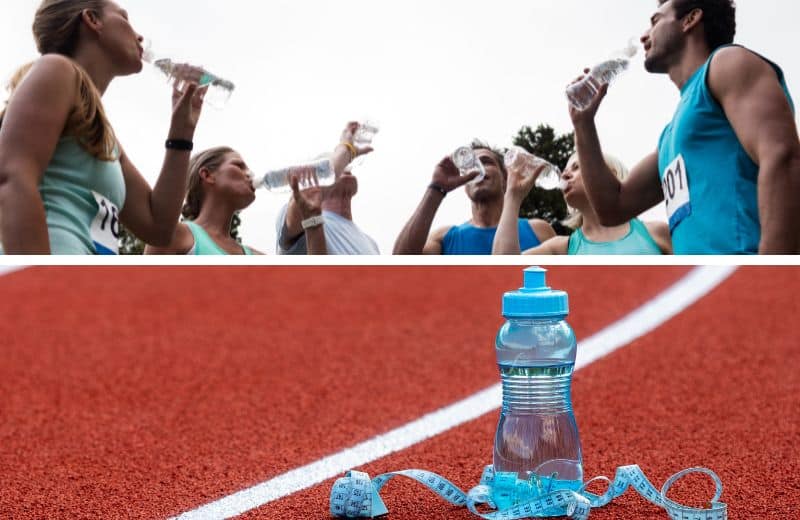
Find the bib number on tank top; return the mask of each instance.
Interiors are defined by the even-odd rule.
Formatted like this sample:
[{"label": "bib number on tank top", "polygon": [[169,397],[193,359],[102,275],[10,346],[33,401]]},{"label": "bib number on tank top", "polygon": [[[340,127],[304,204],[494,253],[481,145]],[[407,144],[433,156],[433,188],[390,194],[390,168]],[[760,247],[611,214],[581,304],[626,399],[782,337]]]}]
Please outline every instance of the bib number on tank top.
[{"label": "bib number on tank top", "polygon": [[672,232],[680,223],[692,213],[691,201],[689,185],[685,162],[681,154],[670,164],[664,174],[662,181],[662,186],[670,228]]},{"label": "bib number on tank top", "polygon": [[119,224],[119,211],[115,204],[99,193],[92,191],[92,193],[98,206],[98,210],[96,215],[92,222],[90,229],[91,237],[98,255],[119,255],[119,249],[118,240],[120,235]]}]

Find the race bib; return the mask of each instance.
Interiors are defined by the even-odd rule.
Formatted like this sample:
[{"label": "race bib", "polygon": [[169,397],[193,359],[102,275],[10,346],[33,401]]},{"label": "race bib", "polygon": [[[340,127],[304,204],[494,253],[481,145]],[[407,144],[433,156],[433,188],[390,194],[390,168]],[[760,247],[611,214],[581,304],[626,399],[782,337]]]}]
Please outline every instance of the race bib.
[{"label": "race bib", "polygon": [[91,191],[98,205],[98,210],[96,215],[92,222],[90,229],[91,237],[98,255],[119,255],[119,249],[118,241],[120,232],[119,229],[119,211],[116,205],[99,193]]},{"label": "race bib", "polygon": [[668,167],[664,174],[662,181],[662,186],[670,228],[671,231],[686,218],[692,213],[690,192],[687,172],[683,156],[679,155]]}]

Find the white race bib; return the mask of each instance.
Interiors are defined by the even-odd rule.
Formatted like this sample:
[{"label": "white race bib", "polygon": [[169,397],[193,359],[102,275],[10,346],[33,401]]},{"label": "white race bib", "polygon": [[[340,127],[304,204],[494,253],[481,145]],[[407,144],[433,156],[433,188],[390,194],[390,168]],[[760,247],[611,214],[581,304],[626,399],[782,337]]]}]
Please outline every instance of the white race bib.
[{"label": "white race bib", "polygon": [[665,172],[662,181],[662,186],[670,228],[673,231],[678,224],[692,213],[690,193],[688,177],[685,164],[683,157],[679,154],[677,158],[671,163]]},{"label": "white race bib", "polygon": [[102,195],[96,192],[91,191],[98,205],[98,211],[92,222],[90,229],[91,237],[98,255],[119,255],[119,250],[118,240],[120,232],[119,229],[119,210],[112,202]]}]

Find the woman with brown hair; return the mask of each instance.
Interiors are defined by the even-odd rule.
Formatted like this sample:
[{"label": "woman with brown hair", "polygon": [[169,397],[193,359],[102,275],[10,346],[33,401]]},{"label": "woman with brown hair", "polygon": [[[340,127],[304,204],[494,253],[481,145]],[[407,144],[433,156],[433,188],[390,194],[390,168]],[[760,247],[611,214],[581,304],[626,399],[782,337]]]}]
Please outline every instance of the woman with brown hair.
[{"label": "woman with brown hair", "polygon": [[101,97],[115,77],[139,73],[142,68],[143,39],[129,24],[127,12],[111,0],[43,0],[36,13],[32,30],[41,56],[29,69],[11,97],[0,128],[0,210],[2,214],[2,245],[7,254],[116,254],[120,221],[134,234],[149,243],[166,245],[171,241],[181,209],[193,136],[201,112],[203,91],[198,91],[199,70],[184,66],[180,72],[190,82],[182,94],[173,88],[173,110],[162,170],[155,187],[151,188],[126,155],[105,115]]},{"label": "woman with brown hair", "polygon": [[[217,147],[202,152],[193,157],[190,162],[186,202],[183,209],[184,221],[178,224],[174,237],[169,245],[162,247],[147,245],[145,254],[230,255],[241,255],[264,254],[236,241],[231,235],[232,222],[235,214],[251,205],[255,199],[255,190],[253,186],[251,172],[239,153],[228,147]],[[294,199],[305,220],[321,215],[321,188],[315,187],[300,191],[297,178],[292,180],[292,187]],[[317,226],[308,230],[309,244],[308,254],[326,254],[326,244],[323,227]]]},{"label": "woman with brown hair", "polygon": [[[234,215],[252,204],[255,199],[252,173],[239,153],[228,147],[218,147],[201,152],[192,158],[183,215],[185,219],[178,227],[171,243],[163,247],[147,246],[144,254],[187,254],[191,255],[262,254],[232,239],[230,232]],[[322,207],[325,196],[330,196],[336,186],[324,187],[314,186],[300,191],[300,178],[294,177],[290,179],[293,195],[291,204],[299,219],[307,239],[307,255],[322,255],[328,252]],[[329,157],[336,178],[341,178],[345,169],[355,158],[373,152],[370,146],[359,147],[354,144],[358,123],[350,122],[345,127],[341,134],[339,143]]]}]

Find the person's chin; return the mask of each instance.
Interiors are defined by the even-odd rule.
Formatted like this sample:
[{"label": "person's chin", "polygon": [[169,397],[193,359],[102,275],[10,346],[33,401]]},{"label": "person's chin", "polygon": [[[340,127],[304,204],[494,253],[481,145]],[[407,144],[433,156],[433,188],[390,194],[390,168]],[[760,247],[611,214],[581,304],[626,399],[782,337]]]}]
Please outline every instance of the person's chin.
[{"label": "person's chin", "polygon": [[665,73],[667,69],[661,65],[655,57],[650,57],[645,59],[644,65],[645,69],[648,73],[656,74]]},{"label": "person's chin", "polygon": [[[469,194],[470,199],[475,202],[480,202],[490,200],[498,197],[497,192],[489,187],[483,187],[479,185],[474,188]],[[499,197],[502,198],[502,194],[500,194]]]},{"label": "person's chin", "polygon": [[585,200],[585,197],[581,197],[574,188],[573,190],[568,193],[564,194],[564,199],[568,206],[573,208],[577,207],[576,204],[580,206],[582,201]]},{"label": "person's chin", "polygon": [[141,60],[136,60],[118,74],[118,76],[128,76],[137,74],[141,73],[144,67],[144,62]]},{"label": "person's chin", "polygon": [[244,210],[248,207],[255,201],[256,197],[255,193],[250,192],[245,195],[243,195],[240,202],[237,206],[238,206],[238,211]]}]

